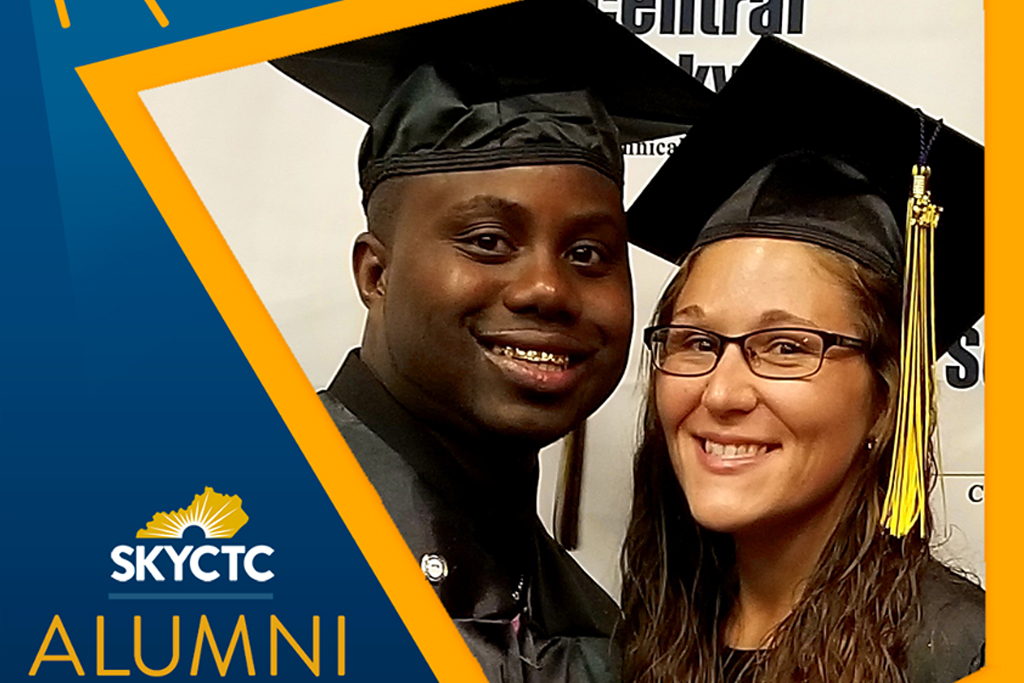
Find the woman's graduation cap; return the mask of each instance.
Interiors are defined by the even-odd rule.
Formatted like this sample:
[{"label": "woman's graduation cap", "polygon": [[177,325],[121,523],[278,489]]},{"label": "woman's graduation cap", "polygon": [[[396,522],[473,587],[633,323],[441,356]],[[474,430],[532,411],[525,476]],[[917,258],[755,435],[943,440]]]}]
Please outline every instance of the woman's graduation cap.
[{"label": "woman's graduation cap", "polygon": [[901,370],[893,467],[882,521],[893,535],[902,536],[922,520],[926,503],[923,458],[934,431],[934,390],[932,361],[983,315],[983,232],[984,187],[982,146],[853,76],[778,39],[769,37],[760,40],[717,98],[708,114],[689,134],[628,211],[633,243],[673,261],[701,244],[736,236],[764,236],[809,242],[843,253],[884,275],[902,279],[904,288]]},{"label": "woman's graduation cap", "polygon": [[523,0],[523,1],[272,61],[273,65],[297,81],[370,124],[358,160],[365,205],[374,187],[387,178],[403,175],[560,163],[583,163],[622,183],[621,143],[685,132],[706,108],[713,94],[689,75],[585,0]]}]

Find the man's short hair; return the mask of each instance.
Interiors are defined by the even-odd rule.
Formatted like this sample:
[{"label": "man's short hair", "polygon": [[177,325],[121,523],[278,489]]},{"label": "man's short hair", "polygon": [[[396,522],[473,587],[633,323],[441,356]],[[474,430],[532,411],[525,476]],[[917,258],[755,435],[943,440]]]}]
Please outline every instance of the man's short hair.
[{"label": "man's short hair", "polygon": [[385,245],[390,245],[394,235],[395,227],[395,220],[405,188],[409,176],[388,179],[376,187],[369,199],[366,209],[367,229]]}]

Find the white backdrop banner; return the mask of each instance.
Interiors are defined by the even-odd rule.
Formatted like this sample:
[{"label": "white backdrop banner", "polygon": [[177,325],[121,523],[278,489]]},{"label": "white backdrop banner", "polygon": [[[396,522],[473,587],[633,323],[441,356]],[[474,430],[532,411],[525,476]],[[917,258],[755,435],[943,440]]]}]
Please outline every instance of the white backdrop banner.
[{"label": "white backdrop banner", "polygon": [[[365,125],[295,83],[267,64],[259,64],[142,93],[144,102],[315,389],[326,386],[349,349],[359,345],[364,316],[351,276],[350,255],[353,239],[365,227],[356,175],[356,156]],[[598,0],[593,3],[714,90],[720,90],[761,34],[777,34],[885,90],[983,143],[984,62],[982,0]],[[632,356],[623,383],[589,423],[578,560],[613,596],[619,592],[618,557],[629,508],[631,461],[643,392],[640,333],[674,267],[638,249],[632,249],[636,319]],[[984,323],[980,320],[939,363],[943,475],[933,503],[939,519],[938,555],[984,579],[983,530],[984,480]],[[679,141],[668,140],[627,147],[627,207]],[[539,511],[546,523],[551,524],[560,449],[557,443],[543,453]],[[750,111],[750,126],[758,125],[757,110]]]}]

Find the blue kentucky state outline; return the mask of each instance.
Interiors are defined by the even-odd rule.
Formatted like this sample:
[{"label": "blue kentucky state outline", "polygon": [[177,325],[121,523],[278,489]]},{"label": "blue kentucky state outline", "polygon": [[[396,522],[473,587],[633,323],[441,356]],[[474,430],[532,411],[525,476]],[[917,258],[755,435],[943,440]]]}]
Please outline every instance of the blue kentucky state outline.
[{"label": "blue kentucky state outline", "polygon": [[[6,3],[0,29],[5,60],[4,152],[0,157],[3,312],[0,381],[0,535],[5,561],[0,564],[0,681],[80,681],[69,661],[43,661],[33,679],[28,672],[54,616],[59,615],[89,681],[96,677],[96,617],[104,616],[106,670],[130,670],[134,678],[143,676],[133,661],[133,615],[142,615],[143,657],[152,670],[169,664],[172,616],[181,617],[180,661],[169,680],[221,680],[207,645],[196,678],[189,675],[200,615],[206,615],[223,656],[240,613],[246,616],[257,680],[313,680],[309,670],[283,638],[279,639],[279,676],[269,678],[269,617],[274,613],[306,653],[311,653],[312,616],[321,617],[321,680],[335,677],[336,616],[346,616],[346,680],[433,681],[433,676],[75,72],[78,66],[304,9],[322,3],[291,0],[161,0],[170,26],[161,28],[143,1],[70,3],[71,27],[62,29],[54,0]],[[137,523],[169,500],[191,499],[200,484],[240,494],[252,519],[229,543],[273,546],[274,555],[260,558],[276,575],[259,589],[274,599],[256,601],[109,601],[112,591],[174,591],[173,581],[129,586],[112,581],[111,550],[118,544],[156,546],[162,539],[134,539]],[[227,677],[248,677],[241,644],[237,646]],[[189,585],[197,591],[252,591],[239,584]],[[60,637],[54,636],[47,654],[65,653]]]}]

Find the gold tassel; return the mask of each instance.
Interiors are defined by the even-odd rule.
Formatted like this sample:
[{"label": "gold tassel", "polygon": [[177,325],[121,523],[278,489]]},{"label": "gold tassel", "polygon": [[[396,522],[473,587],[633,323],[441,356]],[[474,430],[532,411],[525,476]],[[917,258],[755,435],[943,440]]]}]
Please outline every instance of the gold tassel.
[{"label": "gold tassel", "polygon": [[917,524],[923,538],[925,531],[926,487],[924,465],[936,428],[936,396],[934,376],[935,351],[934,290],[934,232],[942,209],[932,203],[927,184],[930,173],[930,167],[914,165],[913,170],[913,188],[908,204],[906,227],[906,256],[903,313],[901,336],[901,384],[899,388],[892,465],[883,511],[882,522],[890,534],[902,538]]}]

